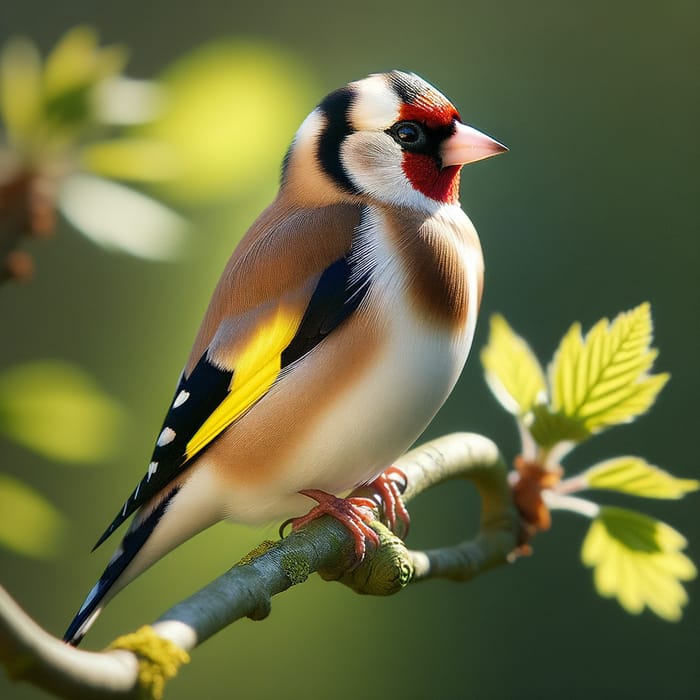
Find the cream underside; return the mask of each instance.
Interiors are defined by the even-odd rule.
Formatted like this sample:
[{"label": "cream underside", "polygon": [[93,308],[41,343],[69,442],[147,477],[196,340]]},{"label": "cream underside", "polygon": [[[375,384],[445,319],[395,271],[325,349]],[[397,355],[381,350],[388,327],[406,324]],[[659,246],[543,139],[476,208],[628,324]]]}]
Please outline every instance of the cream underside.
[{"label": "cream underside", "polygon": [[[301,489],[314,488],[341,495],[358,485],[374,478],[406,450],[420,435],[450,393],[464,365],[473,337],[477,312],[477,261],[465,246],[464,258],[468,268],[469,299],[468,324],[458,336],[425,324],[407,305],[404,270],[382,237],[373,249],[374,269],[379,271],[364,302],[377,313],[386,340],[378,355],[359,378],[337,395],[311,426],[307,426],[306,437],[286,458],[285,464],[276,469],[276,479],[251,488],[233,480],[225,486],[216,474],[217,468],[206,451],[167,510],[158,526],[125,573],[119,588],[171,548],[222,518],[249,523],[263,523],[306,513],[313,502],[297,493]],[[263,401],[274,402],[274,393],[288,391],[287,383],[304,374],[304,369],[320,359],[314,353],[333,353],[334,333],[298,364],[289,375],[280,379]],[[458,207],[445,207],[445,216],[467,218]]]},{"label": "cream underside", "polygon": [[[312,502],[296,493],[302,489],[315,488],[340,495],[375,477],[407,449],[420,435],[452,390],[465,363],[474,334],[478,295],[476,265],[469,248],[464,247],[464,258],[468,266],[469,299],[468,326],[457,336],[424,323],[407,304],[407,295],[403,294],[406,277],[396,256],[385,240],[374,235],[373,268],[379,272],[364,303],[376,312],[386,341],[379,354],[360,378],[336,396],[307,432],[307,437],[276,472],[274,482],[251,488],[239,483],[216,495],[226,516],[238,522],[259,523],[301,514],[307,511]],[[289,376],[279,380],[266,399],[273,402],[275,393],[286,391],[296,372],[316,362],[315,353],[334,353],[330,337],[299,365]],[[174,509],[189,499],[190,481],[178,496]],[[444,207],[446,216],[467,218],[459,207]],[[212,469],[205,453],[196,470],[205,473]]]}]

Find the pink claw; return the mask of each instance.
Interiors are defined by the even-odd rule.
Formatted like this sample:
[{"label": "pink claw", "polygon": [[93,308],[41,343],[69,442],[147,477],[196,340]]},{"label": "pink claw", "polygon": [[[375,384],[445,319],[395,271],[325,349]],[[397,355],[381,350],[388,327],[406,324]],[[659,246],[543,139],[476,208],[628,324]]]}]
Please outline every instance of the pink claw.
[{"label": "pink claw", "polygon": [[368,524],[375,518],[371,511],[376,507],[376,503],[370,499],[358,497],[348,498],[339,498],[320,490],[312,489],[308,489],[298,492],[315,500],[320,504],[313,508],[306,515],[291,519],[282,524],[280,532],[285,528],[287,524],[291,524],[293,530],[297,530],[308,523],[326,514],[335,518],[347,528],[353,537],[357,559],[355,566],[359,565],[365,557],[367,540],[378,547],[380,542],[378,535]]},{"label": "pink claw", "polygon": [[[387,523],[392,531],[398,533],[396,528],[397,522],[401,521],[402,529],[400,535],[404,540],[407,535],[410,525],[410,516],[402,499],[402,492],[407,484],[407,478],[403,471],[396,467],[392,466],[387,469],[374,480],[367,485],[375,489],[381,501]],[[399,488],[398,481],[403,484],[403,489]]]}]

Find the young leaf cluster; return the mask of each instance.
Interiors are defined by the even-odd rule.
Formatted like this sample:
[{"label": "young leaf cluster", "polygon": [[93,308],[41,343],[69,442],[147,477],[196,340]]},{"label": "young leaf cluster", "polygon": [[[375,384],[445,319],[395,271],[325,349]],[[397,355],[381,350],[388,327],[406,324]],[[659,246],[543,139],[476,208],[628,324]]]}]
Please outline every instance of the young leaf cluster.
[{"label": "young leaf cluster", "polygon": [[[80,233],[101,247],[150,260],[168,260],[180,257],[188,237],[188,225],[164,201],[181,207],[208,206],[242,196],[253,197],[277,174],[280,159],[316,90],[311,87],[307,69],[291,55],[263,42],[222,40],[206,44],[177,59],[158,80],[135,80],[122,74],[127,52],[121,47],[100,47],[95,30],[78,26],[66,33],[44,60],[35,45],[25,38],[11,39],[0,52],[0,127],[5,133],[5,149],[0,144],[0,202],[5,188],[16,195],[18,183],[30,203],[39,189],[51,215],[58,209]],[[43,217],[43,231],[36,229],[36,211],[29,214],[26,234],[50,233],[55,225],[54,216]]]},{"label": "young leaf cluster", "polygon": [[[584,337],[579,323],[574,323],[559,344],[546,373],[525,340],[516,334],[501,316],[492,317],[490,339],[481,356],[488,384],[500,404],[516,418],[523,438],[522,458],[553,474],[562,468],[559,462],[570,449],[609,427],[630,422],[649,410],[669,378],[667,373],[652,374],[652,368],[658,352],[651,347],[653,329],[649,303],[644,303],[612,320],[600,319]],[[595,589],[604,597],[614,597],[629,613],[639,613],[646,607],[666,620],[678,620],[688,596],[680,583],[696,576],[695,566],[681,551],[686,545],[685,539],[668,525],[635,511],[599,505],[569,494],[586,489],[601,489],[646,498],[678,499],[700,487],[698,480],[677,478],[640,457],[626,456],[606,460],[593,466],[546,489],[544,501],[549,508],[570,510],[593,519],[583,544],[582,561],[594,570]]]},{"label": "young leaf cluster", "polygon": [[[152,260],[172,258],[182,246],[185,226],[183,219],[155,199],[105,178],[92,164],[95,152],[112,154],[112,160],[130,156],[130,179],[141,183],[168,178],[176,168],[174,150],[156,139],[132,139],[126,129],[153,120],[162,108],[162,91],[156,82],[131,80],[122,74],[127,57],[124,47],[100,47],[96,31],[83,26],[74,28],[61,38],[43,61],[34,43],[22,37],[9,40],[0,53],[0,120],[5,136],[5,149],[0,148],[0,188],[18,211],[23,228],[14,235],[51,235],[55,230],[57,208],[85,237],[102,246]],[[5,234],[0,220],[0,238]]]},{"label": "young leaf cluster", "polygon": [[121,47],[98,48],[96,33],[85,27],[78,27],[66,34],[53,49],[43,63],[36,47],[28,40],[19,38],[11,40],[5,45],[0,56],[0,105],[8,141],[19,154],[30,162],[67,150],[79,139],[85,129],[96,121],[95,93],[98,87],[120,73],[126,61],[126,51]]}]

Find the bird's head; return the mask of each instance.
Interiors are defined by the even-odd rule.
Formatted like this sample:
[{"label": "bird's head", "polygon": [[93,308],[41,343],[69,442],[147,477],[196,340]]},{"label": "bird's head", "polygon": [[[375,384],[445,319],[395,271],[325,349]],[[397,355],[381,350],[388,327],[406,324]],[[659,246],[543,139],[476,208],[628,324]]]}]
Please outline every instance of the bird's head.
[{"label": "bird's head", "polygon": [[283,172],[283,185],[303,199],[315,199],[320,202],[372,200],[400,206],[429,209],[443,203],[454,203],[458,200],[459,174],[462,166],[506,151],[504,146],[482,133],[462,123],[458,112],[449,100],[428,83],[414,74],[393,71],[374,75],[352,83],[328,95],[303,123],[297,133],[287,156]]}]

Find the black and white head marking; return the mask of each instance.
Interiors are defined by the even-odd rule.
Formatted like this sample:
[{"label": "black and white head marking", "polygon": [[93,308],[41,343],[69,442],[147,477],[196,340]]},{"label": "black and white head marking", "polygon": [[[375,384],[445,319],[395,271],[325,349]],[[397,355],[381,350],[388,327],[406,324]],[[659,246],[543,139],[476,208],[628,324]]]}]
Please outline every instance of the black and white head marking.
[{"label": "black and white head marking", "polygon": [[317,155],[323,171],[347,192],[355,194],[359,191],[348,175],[340,157],[342,143],[353,131],[349,116],[355,94],[352,86],[346,86],[330,94],[323,100],[317,109],[325,120],[325,125],[318,139]]}]

